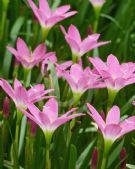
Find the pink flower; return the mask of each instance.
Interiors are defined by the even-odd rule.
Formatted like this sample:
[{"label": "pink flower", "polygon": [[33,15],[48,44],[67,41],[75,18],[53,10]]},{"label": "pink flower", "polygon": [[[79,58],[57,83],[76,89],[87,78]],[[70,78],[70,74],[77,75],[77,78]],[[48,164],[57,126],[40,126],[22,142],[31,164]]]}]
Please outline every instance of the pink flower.
[{"label": "pink flower", "polygon": [[21,110],[26,116],[32,120],[42,129],[44,133],[53,133],[58,127],[72,119],[76,117],[78,117],[82,115],[81,113],[77,114],[69,115],[70,114],[76,110],[76,108],[74,108],[69,111],[63,115],[59,117],[58,116],[58,105],[57,101],[53,98],[52,98],[44,105],[43,110],[44,111],[40,111],[35,105],[30,103],[28,104],[28,108],[29,112],[24,110],[25,109]]},{"label": "pink flower", "polygon": [[23,40],[20,38],[17,39],[16,48],[18,49],[15,49],[11,47],[7,46],[7,48],[16,58],[26,69],[30,69],[34,67],[34,66],[38,64],[43,60],[45,59],[46,55],[46,48],[45,44],[42,44],[38,45],[36,49],[35,49],[32,53],[29,49],[24,41],[25,40]]},{"label": "pink flower", "polygon": [[46,57],[43,61],[41,67],[41,71],[42,75],[45,75],[48,70],[48,63],[49,61],[54,64],[57,62],[57,58],[55,52],[50,52],[46,54]]},{"label": "pink flower", "polygon": [[80,64],[75,64],[73,65],[72,65],[69,71],[70,72],[65,72],[65,74],[63,75],[65,79],[66,79],[69,84],[71,88],[73,93],[75,94],[79,94],[82,95],[86,90],[94,88],[101,88],[105,87],[104,83],[101,80],[99,75],[93,73],[91,69],[88,67],[83,70],[82,66],[78,65]]},{"label": "pink flower", "polygon": [[58,9],[53,10],[50,8],[47,0],[39,0],[39,8],[36,6],[32,0],[28,0],[28,2],[33,11],[41,26],[46,29],[49,29],[59,22],[71,16],[76,14],[77,13],[76,11],[68,12],[70,9],[70,5],[67,5],[56,8]]},{"label": "pink flower", "polygon": [[97,39],[98,41],[100,35],[99,34],[95,34],[89,35],[83,40],[81,40],[81,37],[79,32],[77,28],[73,25],[72,25],[68,28],[68,32],[67,33],[63,26],[61,26],[61,29],[65,36],[65,38],[70,47],[72,51],[72,55],[77,57],[77,61],[78,60],[82,57],[81,56],[93,49],[106,44],[110,42],[97,42]]},{"label": "pink flower", "polygon": [[14,83],[14,90],[7,81],[3,79],[0,80],[0,85],[2,88],[9,96],[14,102],[17,108],[27,109],[25,108],[27,108],[27,104],[30,103],[34,103],[39,101],[43,99],[51,97],[52,96],[44,96],[47,94],[54,90],[52,89],[45,90],[44,87],[44,85],[40,84],[36,85],[32,87],[27,91],[18,80],[15,80]]},{"label": "pink flower", "polygon": [[116,140],[126,134],[134,130],[135,130],[135,116],[132,116],[128,118],[123,121],[120,121],[120,112],[119,107],[115,106],[112,107],[108,113],[105,122],[93,106],[89,104],[87,104],[87,106],[90,112],[88,112],[88,113],[96,123],[98,126],[103,135],[104,139],[109,141],[113,143]]},{"label": "pink flower", "polygon": [[67,61],[61,64],[57,64],[56,62],[55,66],[56,64],[56,71],[58,78],[61,78],[63,75],[64,77],[64,75],[67,70],[67,68],[68,70],[70,66],[71,68],[72,62],[73,61]]},{"label": "pink flower", "polygon": [[90,0],[91,4],[95,7],[99,7],[103,6],[103,5],[105,2],[105,0]]},{"label": "pink flower", "polygon": [[98,73],[104,80],[106,84],[107,88],[113,90],[118,91],[124,87],[130,84],[135,83],[135,63],[129,62],[121,64],[119,62],[115,56],[111,54],[111,55],[108,56],[107,61],[106,63],[101,60],[101,59],[97,57],[98,58],[89,58],[89,60],[93,65],[96,69]]}]

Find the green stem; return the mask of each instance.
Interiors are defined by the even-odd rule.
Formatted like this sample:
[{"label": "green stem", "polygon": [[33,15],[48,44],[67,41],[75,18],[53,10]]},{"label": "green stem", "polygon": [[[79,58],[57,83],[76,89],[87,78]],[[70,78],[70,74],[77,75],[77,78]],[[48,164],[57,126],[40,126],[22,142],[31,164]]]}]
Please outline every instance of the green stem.
[{"label": "green stem", "polygon": [[93,30],[95,34],[97,31],[97,30],[99,22],[100,15],[101,9],[101,7],[95,7],[95,12],[96,18],[94,24],[94,30]]},{"label": "green stem", "polygon": [[108,140],[104,140],[104,149],[103,156],[102,160],[101,169],[107,169],[107,165],[108,155],[112,145],[112,141]]},{"label": "green stem", "polygon": [[46,155],[44,156],[46,156],[45,161],[46,159],[46,165],[45,169],[51,169],[51,165],[50,154],[50,147],[46,147],[46,153],[45,151]]},{"label": "green stem", "polygon": [[24,83],[25,87],[28,87],[30,83],[31,79],[31,69],[28,69],[24,68]]},{"label": "green stem", "polygon": [[18,158],[18,144],[19,130],[19,125],[17,122],[16,126],[15,139],[13,147],[14,145],[14,165],[15,169],[19,169]]},{"label": "green stem", "polygon": [[50,30],[50,28],[47,28],[41,27],[42,39],[42,43],[43,41],[44,43],[47,38],[48,34]]},{"label": "green stem", "polygon": [[112,106],[114,101],[117,94],[117,91],[110,89],[108,89],[108,98],[107,109],[107,113],[109,111]]},{"label": "green stem", "polygon": [[50,147],[52,138],[53,132],[45,131],[44,135],[45,135],[46,144],[45,155],[45,163],[46,161],[45,169],[51,169],[51,164],[50,151]]}]

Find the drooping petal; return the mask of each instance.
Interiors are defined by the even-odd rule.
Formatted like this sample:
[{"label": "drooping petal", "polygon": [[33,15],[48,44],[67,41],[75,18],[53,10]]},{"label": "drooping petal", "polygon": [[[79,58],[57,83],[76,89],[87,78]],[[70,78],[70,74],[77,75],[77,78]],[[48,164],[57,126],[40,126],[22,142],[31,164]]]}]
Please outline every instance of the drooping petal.
[{"label": "drooping petal", "polygon": [[120,118],[120,110],[118,106],[113,106],[108,113],[106,120],[106,123],[107,125],[112,124],[119,124]]}]

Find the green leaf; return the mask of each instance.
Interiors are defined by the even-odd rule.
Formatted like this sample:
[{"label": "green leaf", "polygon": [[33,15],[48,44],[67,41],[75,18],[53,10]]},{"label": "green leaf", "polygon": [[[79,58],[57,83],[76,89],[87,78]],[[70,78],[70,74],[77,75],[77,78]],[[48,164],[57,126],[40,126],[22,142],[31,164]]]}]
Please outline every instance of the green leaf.
[{"label": "green leaf", "polygon": [[77,155],[77,150],[75,146],[76,145],[71,144],[70,148],[70,152],[69,163],[68,169],[76,169],[76,165]]},{"label": "green leaf", "polygon": [[112,153],[110,155],[108,161],[108,169],[114,161],[118,158],[118,156],[120,153],[124,143],[124,139],[117,145],[119,146],[116,146]]},{"label": "green leaf", "polygon": [[58,101],[60,98],[60,91],[59,87],[58,78],[56,74],[56,71],[54,66],[50,61],[49,64],[50,76],[51,74],[50,79],[51,83],[50,81],[51,85],[51,87],[55,88],[54,89],[54,95],[57,96]]},{"label": "green leaf", "polygon": [[21,124],[20,134],[19,143],[19,153],[18,151],[19,156],[20,156],[24,143],[25,133],[26,129],[26,125],[27,121],[26,116],[23,116]]},{"label": "green leaf", "polygon": [[95,138],[85,149],[81,154],[78,159],[77,162],[77,167],[76,168],[82,169],[86,169],[89,163],[90,159],[90,155],[94,144],[96,140]]}]

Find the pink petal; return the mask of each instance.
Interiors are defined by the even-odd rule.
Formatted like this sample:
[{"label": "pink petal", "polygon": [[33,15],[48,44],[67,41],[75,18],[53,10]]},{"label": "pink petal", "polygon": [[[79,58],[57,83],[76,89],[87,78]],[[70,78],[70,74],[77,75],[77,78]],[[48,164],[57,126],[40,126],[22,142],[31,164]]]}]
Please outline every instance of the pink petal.
[{"label": "pink petal", "polygon": [[93,106],[88,103],[87,102],[87,106],[88,108],[91,113],[88,113],[94,120],[97,124],[101,131],[103,132],[105,125],[105,123],[102,118]]},{"label": "pink petal", "polygon": [[63,5],[65,6],[61,6],[57,8],[54,12],[54,13],[59,14],[63,14],[67,12],[70,8],[70,5]]},{"label": "pink petal", "polygon": [[51,15],[51,9],[50,8],[47,0],[39,0],[39,8],[43,14],[48,16]]},{"label": "pink petal", "polygon": [[118,106],[113,106],[108,113],[106,120],[106,123],[107,125],[112,124],[119,124],[120,118],[120,110]]},{"label": "pink petal", "polygon": [[28,112],[26,110],[19,108],[18,108],[21,112],[34,122],[39,126],[40,126],[40,122]]},{"label": "pink petal", "polygon": [[80,53],[80,46],[79,45],[75,40],[68,36],[65,37],[65,38],[71,49],[73,53],[78,54]]},{"label": "pink petal", "polygon": [[104,135],[105,139],[108,139],[114,141],[118,138],[120,133],[121,133],[122,128],[118,125],[114,124],[109,124],[111,125],[107,125],[104,130]]},{"label": "pink petal", "polygon": [[0,85],[5,92],[13,99],[14,97],[14,91],[11,86],[6,80],[2,79],[0,79]]},{"label": "pink petal", "polygon": [[78,83],[79,79],[83,76],[83,71],[82,67],[78,64],[73,64],[71,67],[70,71],[70,75],[75,82],[76,83]]},{"label": "pink petal", "polygon": [[37,121],[41,121],[41,119],[39,115],[40,111],[41,112],[34,104],[30,103],[27,104],[29,110],[32,115]]},{"label": "pink petal", "polygon": [[120,65],[119,62],[115,56],[111,54],[111,55],[108,56],[107,61],[107,66],[108,64],[110,74],[114,77],[112,78],[115,79],[117,77],[121,77],[122,73],[121,75]]},{"label": "pink petal", "polygon": [[64,16],[64,18],[66,18],[70,17],[78,13],[77,11],[70,11],[72,12],[68,12],[62,16]]},{"label": "pink petal", "polygon": [[63,16],[54,16],[52,17],[51,17],[46,20],[46,24],[48,27],[52,27],[53,26],[57,23],[63,20],[64,19],[66,18]]},{"label": "pink petal", "polygon": [[42,112],[41,113],[40,111],[39,116],[42,126],[42,128],[45,128],[43,129],[50,127],[50,121],[47,115]]},{"label": "pink petal", "polygon": [[55,121],[54,122],[52,125],[54,129],[58,128],[58,127],[67,122],[74,118],[84,115],[85,114],[80,113],[79,114],[75,114],[67,117],[61,117],[59,118]]},{"label": "pink petal", "polygon": [[36,58],[41,58],[45,57],[46,49],[46,48],[45,44],[41,44],[37,46],[33,53],[33,57]]},{"label": "pink petal", "polygon": [[72,90],[72,91],[76,91],[77,89],[77,84],[76,83],[69,74],[68,72],[65,72],[63,75],[65,79],[66,79],[70,86]]},{"label": "pink petal", "polygon": [[65,28],[61,25],[60,28],[62,32],[66,37],[67,34]]},{"label": "pink petal", "polygon": [[57,119],[58,115],[58,105],[57,101],[53,98],[49,99],[49,100],[45,105],[43,109],[43,111],[46,115],[47,113],[48,118],[49,116],[50,121],[53,121]]},{"label": "pink petal", "polygon": [[22,107],[26,108],[27,106],[28,99],[27,94],[27,90],[26,92],[25,88],[20,86],[21,87],[16,88],[14,95],[15,95],[14,98],[15,96],[15,100],[14,100],[16,104],[17,107]]},{"label": "pink petal", "polygon": [[73,112],[74,112],[78,109],[76,108],[72,108],[71,110],[67,112],[63,115],[60,117],[63,117],[61,118],[66,117]]},{"label": "pink petal", "polygon": [[13,48],[9,46],[7,46],[8,51],[10,52],[15,56],[19,55],[18,54],[18,52]]},{"label": "pink petal", "polygon": [[74,39],[78,44],[81,43],[81,39],[80,34],[77,28],[73,25],[71,25],[68,30],[68,36],[72,39]]},{"label": "pink petal", "polygon": [[101,73],[102,70],[107,70],[107,66],[106,65],[101,59],[97,57],[95,58],[89,57],[89,60],[100,74],[102,75],[102,71]]},{"label": "pink petal", "polygon": [[14,87],[15,91],[18,87],[22,87],[22,85],[20,81],[16,79],[15,79],[14,83]]},{"label": "pink petal", "polygon": [[23,39],[19,38],[17,40],[17,49],[19,56],[26,58],[30,56],[31,53],[30,52],[26,44]]},{"label": "pink petal", "polygon": [[32,0],[28,0],[28,2],[33,11],[33,13],[34,13],[36,17],[39,21],[41,24],[43,21],[41,15],[39,12],[38,8],[37,7],[33,2]]}]

